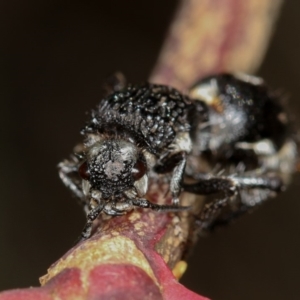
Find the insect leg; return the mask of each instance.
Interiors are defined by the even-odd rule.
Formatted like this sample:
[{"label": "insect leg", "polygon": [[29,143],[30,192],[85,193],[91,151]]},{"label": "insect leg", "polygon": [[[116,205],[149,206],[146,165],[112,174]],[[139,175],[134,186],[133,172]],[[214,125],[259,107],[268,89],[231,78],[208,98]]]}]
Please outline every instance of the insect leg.
[{"label": "insect leg", "polygon": [[79,198],[79,204],[83,206],[85,212],[89,211],[88,210],[88,205],[86,201],[86,198],[83,192],[82,187],[82,180],[79,175],[78,171],[78,167],[79,167],[83,159],[83,152],[84,147],[82,143],[79,143],[74,149],[73,155],[71,155],[70,159],[62,161],[58,166],[59,172],[59,176],[64,184],[75,194],[75,196]]},{"label": "insect leg", "polygon": [[173,172],[170,184],[170,189],[172,196],[172,201],[174,205],[179,205],[179,197],[181,190],[181,185],[185,168],[186,164],[186,153],[184,152],[180,152],[166,158],[155,168],[156,172],[161,173],[167,173],[171,171],[173,171]]},{"label": "insect leg", "polygon": [[105,204],[104,202],[101,202],[89,212],[87,216],[87,222],[83,229],[82,233],[81,234],[81,240],[83,240],[88,239],[91,235],[92,229],[92,225],[93,221],[97,218],[103,209]]},{"label": "insect leg", "polygon": [[282,179],[279,175],[273,176],[269,176],[265,175],[267,176],[241,176],[233,177],[234,181],[243,189],[243,188],[250,189],[265,189],[276,192],[279,192],[284,190],[284,184]]},{"label": "insect leg", "polygon": [[262,176],[244,176],[234,177],[235,182],[239,185],[240,194],[239,205],[239,209],[242,213],[255,207],[259,205],[269,198],[276,195],[285,189],[284,181],[280,174],[275,175],[273,174],[266,174]]},{"label": "insect leg", "polygon": [[210,202],[205,204],[201,212],[199,217],[197,217],[197,223],[199,226],[199,230],[207,230],[212,228],[222,213],[224,208],[229,206],[232,199],[235,199],[237,192],[238,185],[235,181],[230,178],[226,177],[212,177],[214,178],[200,179],[196,183],[190,184],[183,184],[184,191],[196,194],[204,195],[221,194],[225,195],[220,199],[215,199]]},{"label": "insect leg", "polygon": [[170,205],[162,205],[153,203],[145,199],[136,199],[132,200],[132,205],[144,208],[149,208],[158,211],[163,211],[168,212],[166,211],[173,212],[177,212],[189,209],[191,207],[186,206]]},{"label": "insect leg", "polygon": [[[200,229],[211,229],[216,226],[226,224],[239,216],[252,209],[256,206],[260,204],[272,194],[280,192],[284,189],[283,181],[279,175],[276,176],[266,175],[264,176],[245,176],[217,177],[205,180],[206,179],[200,180],[196,183],[183,185],[185,191],[202,195],[208,195],[220,192],[225,192],[225,198],[220,200],[215,200],[205,205],[197,222],[199,223]],[[239,196],[237,195],[237,191],[239,191]]]},{"label": "insect leg", "polygon": [[183,187],[184,191],[187,192],[202,195],[209,195],[218,193],[222,192],[227,196],[233,196],[236,192],[238,184],[232,179],[227,177],[212,177],[214,178],[202,179],[197,181],[196,183],[188,184],[183,183],[182,187]]},{"label": "insect leg", "polygon": [[78,172],[78,162],[76,162],[72,160],[64,160],[63,162],[59,163],[58,167],[59,169],[59,175],[64,184],[74,193],[77,197],[82,199],[84,196],[81,187],[81,180],[76,176]]},{"label": "insect leg", "polygon": [[179,205],[179,197],[181,190],[181,185],[183,177],[184,171],[186,164],[186,159],[184,155],[183,158],[176,166],[173,171],[173,175],[170,184],[170,189],[172,196],[172,201],[174,205]]},{"label": "insect leg", "polygon": [[224,207],[228,205],[228,198],[224,198],[222,199],[216,200],[206,204],[205,205],[201,212],[199,217],[198,217],[196,222],[200,231],[203,230],[211,229],[212,224],[214,224],[214,222],[221,212]]}]

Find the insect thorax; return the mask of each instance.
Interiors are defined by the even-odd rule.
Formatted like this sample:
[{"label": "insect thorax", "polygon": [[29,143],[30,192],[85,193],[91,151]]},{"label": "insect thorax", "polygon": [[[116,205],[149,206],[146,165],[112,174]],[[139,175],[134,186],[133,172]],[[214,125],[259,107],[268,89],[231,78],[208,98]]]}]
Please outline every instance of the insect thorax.
[{"label": "insect thorax", "polygon": [[83,131],[85,133],[97,132],[111,136],[131,136],[140,145],[147,148],[152,153],[159,154],[163,152],[173,141],[177,133],[189,131],[190,127],[187,116],[189,109],[192,104],[191,101],[176,90],[166,86],[150,84],[138,85],[130,85],[120,91],[115,92],[100,101],[98,108],[92,112],[92,118]]}]

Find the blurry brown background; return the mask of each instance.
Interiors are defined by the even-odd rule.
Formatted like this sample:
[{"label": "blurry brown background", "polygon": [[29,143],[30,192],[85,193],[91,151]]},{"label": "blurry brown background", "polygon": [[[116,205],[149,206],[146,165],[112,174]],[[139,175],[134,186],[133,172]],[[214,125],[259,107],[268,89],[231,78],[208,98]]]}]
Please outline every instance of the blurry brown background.
[{"label": "blurry brown background", "polygon": [[[168,0],[137,1],[131,0],[89,1],[28,0],[0,1],[0,120],[1,124],[0,171],[0,290],[38,285],[38,277],[44,274],[48,266],[66,252],[76,239],[84,223],[84,216],[75,200],[58,179],[56,165],[62,159],[67,157],[75,143],[80,140],[79,130],[83,125],[86,118],[85,113],[95,106],[99,99],[101,82],[110,73],[116,70],[122,70],[131,82],[141,82],[147,78],[154,63],[167,28],[175,8],[176,1]],[[233,226],[199,242],[189,262],[189,268],[182,282],[192,289],[215,300],[258,299],[300,299],[300,186],[300,175],[289,190],[280,197],[268,203],[255,213],[245,217]],[[300,1],[287,1],[284,7],[264,63],[259,72],[272,86],[282,88],[290,97],[290,104],[296,116],[300,116],[299,88],[300,84]]]}]

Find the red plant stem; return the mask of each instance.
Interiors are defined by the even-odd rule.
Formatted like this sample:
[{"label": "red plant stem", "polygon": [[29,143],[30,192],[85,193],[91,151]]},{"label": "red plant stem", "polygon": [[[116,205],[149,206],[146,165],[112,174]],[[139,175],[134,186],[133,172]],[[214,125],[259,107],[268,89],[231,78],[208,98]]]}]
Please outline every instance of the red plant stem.
[{"label": "red plant stem", "polygon": [[281,4],[283,0],[249,0],[245,1],[237,0],[183,0],[170,28],[157,63],[149,81],[170,85],[182,90],[189,87],[202,77],[213,73],[224,72],[241,72],[250,73],[255,72],[261,63],[267,48]]}]

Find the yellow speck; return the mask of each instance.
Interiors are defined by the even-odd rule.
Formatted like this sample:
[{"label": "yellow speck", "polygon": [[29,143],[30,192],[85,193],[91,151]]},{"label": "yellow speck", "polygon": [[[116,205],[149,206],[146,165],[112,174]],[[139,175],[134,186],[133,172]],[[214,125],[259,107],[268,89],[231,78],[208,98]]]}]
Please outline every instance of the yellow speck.
[{"label": "yellow speck", "polygon": [[184,261],[179,261],[179,263],[178,261],[172,271],[173,274],[176,279],[178,280],[182,277],[185,272],[187,268],[187,263]]},{"label": "yellow speck", "polygon": [[145,224],[141,222],[138,222],[134,224],[134,227],[136,231],[141,231]]},{"label": "yellow speck", "polygon": [[133,211],[129,217],[129,220],[133,223],[138,220],[140,219],[140,214],[138,212],[134,211],[134,213]]}]

